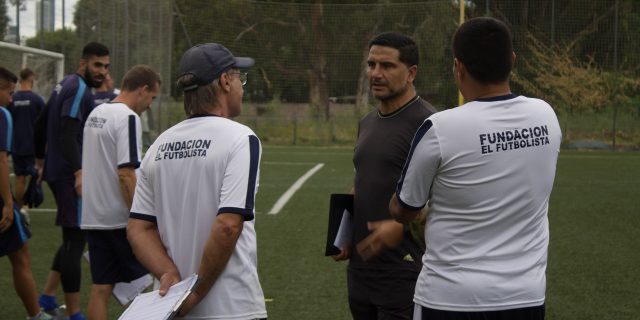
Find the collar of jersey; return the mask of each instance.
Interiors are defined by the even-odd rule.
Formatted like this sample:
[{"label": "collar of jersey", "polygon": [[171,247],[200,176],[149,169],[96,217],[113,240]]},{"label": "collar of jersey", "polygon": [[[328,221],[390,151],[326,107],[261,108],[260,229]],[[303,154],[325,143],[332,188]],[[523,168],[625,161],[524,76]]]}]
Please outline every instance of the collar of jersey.
[{"label": "collar of jersey", "polygon": [[415,97],[410,100],[404,105],[396,110],[388,114],[382,114],[379,108],[377,113],[379,118],[389,118],[399,113],[414,102],[418,100],[420,98],[417,94]]},{"label": "collar of jersey", "polygon": [[219,115],[211,114],[195,114],[188,117],[190,119],[194,118],[209,117],[220,117]]},{"label": "collar of jersey", "polygon": [[491,97],[485,98],[478,98],[473,101],[482,102],[491,102],[507,100],[512,99],[517,97],[518,96],[512,93],[509,93],[509,94],[498,96]]}]

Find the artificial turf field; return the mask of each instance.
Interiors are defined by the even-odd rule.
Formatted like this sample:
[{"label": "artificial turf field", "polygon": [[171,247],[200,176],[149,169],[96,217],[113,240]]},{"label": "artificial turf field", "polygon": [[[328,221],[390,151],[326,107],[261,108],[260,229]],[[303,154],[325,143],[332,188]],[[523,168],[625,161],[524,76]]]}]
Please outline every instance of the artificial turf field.
[{"label": "artificial turf field", "polygon": [[[549,214],[551,235],[547,281],[547,319],[610,319],[614,320],[638,319],[640,312],[640,239],[640,153],[563,151],[560,155],[554,189],[552,194]],[[351,160],[352,148],[292,147],[267,147],[263,149],[260,184],[256,205],[256,226],[258,237],[258,266],[270,319],[350,319],[346,295],[346,264],[336,262],[323,256],[326,231],[329,193],[346,192],[351,188],[353,173]],[[55,250],[60,243],[60,230],[54,226],[54,212],[36,211],[30,213],[33,236],[29,243],[32,259],[32,266],[38,288],[42,289]],[[0,319],[25,319],[25,312],[13,289],[9,260],[5,257],[0,259]],[[275,202],[295,181],[318,163],[324,163],[323,167],[298,190],[278,214],[268,214]],[[83,262],[82,306],[85,311],[90,281],[88,264]],[[109,319],[116,319],[123,309],[112,299]],[[47,186],[46,201],[40,208],[55,208]],[[57,300],[63,301],[60,293]]]}]

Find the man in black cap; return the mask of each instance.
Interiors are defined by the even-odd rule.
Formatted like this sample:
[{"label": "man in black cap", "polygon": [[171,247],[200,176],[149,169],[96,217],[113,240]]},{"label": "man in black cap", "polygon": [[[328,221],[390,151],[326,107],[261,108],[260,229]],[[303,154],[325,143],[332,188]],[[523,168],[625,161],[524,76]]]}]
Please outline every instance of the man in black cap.
[{"label": "man in black cap", "polygon": [[260,141],[251,129],[230,119],[240,114],[242,107],[243,86],[248,78],[239,69],[253,66],[253,60],[249,58],[236,58],[221,44],[210,43],[195,46],[185,52],[181,60],[177,85],[184,93],[184,108],[188,118],[164,132],[147,151],[141,165],[127,230],[128,238],[136,256],[160,281],[160,295],[166,294],[169,287],[184,277],[197,273],[201,278],[180,310],[180,314],[199,319],[263,319],[267,317],[263,294],[257,274],[256,236],[254,226],[255,211],[254,206],[259,177]]}]

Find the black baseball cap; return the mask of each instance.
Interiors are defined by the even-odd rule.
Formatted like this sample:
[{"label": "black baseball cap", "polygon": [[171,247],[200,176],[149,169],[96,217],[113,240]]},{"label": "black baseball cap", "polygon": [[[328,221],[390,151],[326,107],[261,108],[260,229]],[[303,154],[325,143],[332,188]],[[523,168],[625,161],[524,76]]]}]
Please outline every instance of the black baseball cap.
[{"label": "black baseball cap", "polygon": [[181,58],[178,75],[179,78],[187,74],[192,74],[195,78],[194,82],[186,85],[183,89],[185,91],[193,90],[200,86],[209,84],[221,76],[221,74],[232,68],[247,68],[254,65],[254,59],[247,57],[234,57],[230,51],[222,45],[217,43],[197,44],[186,51]]}]

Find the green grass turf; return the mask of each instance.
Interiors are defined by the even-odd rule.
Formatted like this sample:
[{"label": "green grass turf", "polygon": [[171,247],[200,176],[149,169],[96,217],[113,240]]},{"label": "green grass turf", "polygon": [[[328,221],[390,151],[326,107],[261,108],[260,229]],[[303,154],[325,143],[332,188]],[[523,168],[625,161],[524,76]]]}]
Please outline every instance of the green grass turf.
[{"label": "green grass turf", "polygon": [[[637,313],[640,308],[640,274],[635,270],[640,253],[640,199],[640,153],[629,153],[563,151],[560,156],[555,186],[551,200],[549,217],[551,229],[547,295],[547,319],[637,319]],[[256,227],[258,235],[258,267],[270,319],[350,319],[347,302],[346,283],[346,264],[336,262],[323,256],[326,231],[329,193],[349,191],[353,179],[352,148],[265,147],[261,167],[261,179],[256,205]],[[39,289],[43,286],[55,250],[60,242],[60,230],[54,226],[54,212],[33,212],[31,216],[33,237],[29,243],[32,256],[33,269]],[[0,289],[3,293],[0,303],[1,319],[24,319],[23,307],[13,290],[8,259],[3,257],[0,261]],[[267,214],[275,202],[290,185],[317,163],[325,163],[324,167],[312,176],[277,215]],[[87,263],[83,263],[82,305],[85,310],[90,279]],[[112,300],[109,319],[116,319],[123,309]],[[51,196],[47,193],[46,208],[54,208]]]}]

